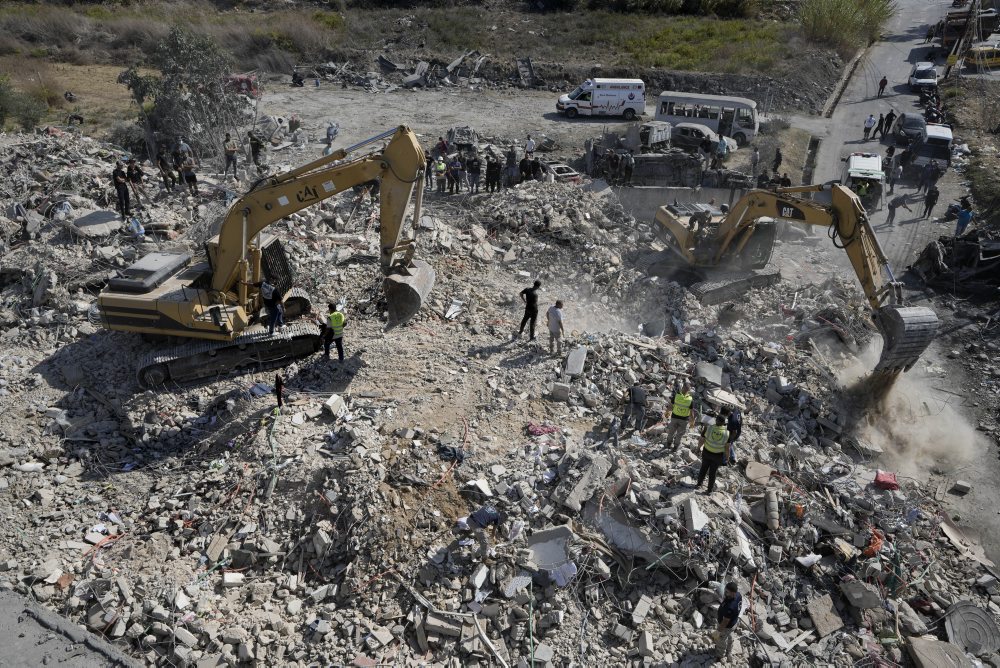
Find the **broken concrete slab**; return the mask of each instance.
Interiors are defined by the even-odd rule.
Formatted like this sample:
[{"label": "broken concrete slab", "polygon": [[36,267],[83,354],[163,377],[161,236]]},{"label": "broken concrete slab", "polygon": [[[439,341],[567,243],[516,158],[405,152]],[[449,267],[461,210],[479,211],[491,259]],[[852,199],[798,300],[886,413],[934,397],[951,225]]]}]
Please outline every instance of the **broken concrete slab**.
[{"label": "broken concrete slab", "polygon": [[700,531],[709,523],[710,519],[699,507],[695,498],[690,497],[682,503],[687,530],[693,532]]},{"label": "broken concrete slab", "polygon": [[975,664],[957,647],[949,643],[925,637],[915,637],[909,639],[907,647],[909,655],[917,668],[974,668]]},{"label": "broken concrete slab", "polygon": [[578,346],[572,350],[567,358],[564,373],[570,377],[577,377],[583,374],[588,351],[587,346]]},{"label": "broken concrete slab", "polygon": [[862,610],[882,608],[882,599],[877,589],[873,586],[858,580],[851,580],[840,583],[840,590],[850,605]]},{"label": "broken concrete slab", "polygon": [[576,536],[568,526],[557,526],[534,532],[528,539],[528,546],[531,562],[542,572],[552,572],[567,564],[570,560],[568,552],[569,543]]},{"label": "broken concrete slab", "polygon": [[99,238],[109,236],[117,232],[121,228],[123,224],[119,215],[113,211],[94,211],[79,217],[73,222],[73,226],[78,234],[88,238]]},{"label": "broken concrete slab", "polygon": [[462,633],[462,629],[461,624],[446,616],[435,612],[431,612],[425,617],[423,625],[425,631],[449,637],[460,637]]},{"label": "broken concrete slab", "polygon": [[708,362],[699,361],[696,366],[695,377],[715,387],[723,387],[723,375],[724,371],[722,367]]},{"label": "broken concrete slab", "polygon": [[579,512],[586,503],[602,485],[611,469],[612,464],[610,460],[600,455],[587,455],[580,460],[574,470],[565,477],[553,493],[552,498],[572,510]]},{"label": "broken concrete slab", "polygon": [[826,636],[844,627],[844,621],[836,610],[832,598],[828,593],[810,600],[807,604],[807,610],[815,628],[821,638]]}]

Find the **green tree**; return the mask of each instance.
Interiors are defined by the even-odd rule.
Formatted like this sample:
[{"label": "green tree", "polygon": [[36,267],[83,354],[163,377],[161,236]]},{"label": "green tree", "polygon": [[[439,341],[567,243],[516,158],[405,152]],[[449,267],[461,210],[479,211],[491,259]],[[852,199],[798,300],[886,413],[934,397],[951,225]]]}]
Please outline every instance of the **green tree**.
[{"label": "green tree", "polygon": [[181,136],[187,138],[195,150],[211,154],[219,151],[221,133],[235,131],[251,117],[252,111],[244,97],[226,89],[226,81],[232,67],[232,58],[210,38],[175,26],[150,57],[150,65],[160,73],[152,75],[143,75],[133,68],[123,71],[117,80],[129,89],[138,107],[150,154],[155,154],[156,137],[172,139]]}]

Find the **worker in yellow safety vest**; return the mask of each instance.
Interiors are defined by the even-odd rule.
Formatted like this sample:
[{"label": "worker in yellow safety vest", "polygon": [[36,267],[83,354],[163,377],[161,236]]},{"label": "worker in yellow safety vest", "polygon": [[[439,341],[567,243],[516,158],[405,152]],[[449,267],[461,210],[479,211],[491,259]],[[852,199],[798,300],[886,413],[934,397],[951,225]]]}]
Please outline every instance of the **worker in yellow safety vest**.
[{"label": "worker in yellow safety vest", "polygon": [[689,427],[693,426],[696,412],[691,387],[689,381],[684,381],[679,390],[676,386],[672,398],[668,430],[666,439],[668,444],[672,444],[672,451],[676,451],[680,444],[683,436]]},{"label": "worker in yellow safety vest", "polygon": [[331,343],[335,343],[337,348],[339,361],[343,362],[345,358],[343,344],[343,334],[346,318],[338,305],[330,302],[328,305],[329,312],[323,328],[324,357],[329,360]]},{"label": "worker in yellow safety vest", "polygon": [[705,426],[698,444],[702,449],[702,461],[696,487],[700,487],[707,474],[708,478],[707,494],[711,494],[714,490],[717,472],[720,466],[729,462],[729,450],[728,446],[729,434],[726,424],[726,416],[721,414],[715,418],[715,424]]}]

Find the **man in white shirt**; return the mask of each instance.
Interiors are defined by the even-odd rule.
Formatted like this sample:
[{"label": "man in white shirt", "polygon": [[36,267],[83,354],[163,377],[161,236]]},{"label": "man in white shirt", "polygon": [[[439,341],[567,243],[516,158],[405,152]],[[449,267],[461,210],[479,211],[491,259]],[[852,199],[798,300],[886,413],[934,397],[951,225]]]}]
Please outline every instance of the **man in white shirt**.
[{"label": "man in white shirt", "polygon": [[536,146],[536,142],[532,139],[531,134],[527,135],[527,139],[525,147],[525,152],[528,157],[532,157],[534,151]]},{"label": "man in white shirt", "polygon": [[556,301],[555,305],[550,307],[547,312],[547,320],[550,336],[549,340],[550,354],[557,352],[561,355],[561,338],[564,332],[562,311],[563,305],[563,301]]}]

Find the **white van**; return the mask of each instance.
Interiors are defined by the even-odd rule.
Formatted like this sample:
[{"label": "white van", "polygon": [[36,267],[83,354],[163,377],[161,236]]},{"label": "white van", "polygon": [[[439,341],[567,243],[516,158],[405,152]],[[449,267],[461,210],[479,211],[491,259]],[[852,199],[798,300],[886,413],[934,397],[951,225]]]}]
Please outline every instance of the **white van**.
[{"label": "white van", "polygon": [[645,113],[645,83],[638,79],[606,79],[596,78],[587,80],[569,94],[560,96],[556,106],[557,111],[564,114],[570,119],[580,115],[622,115],[628,122]]}]

